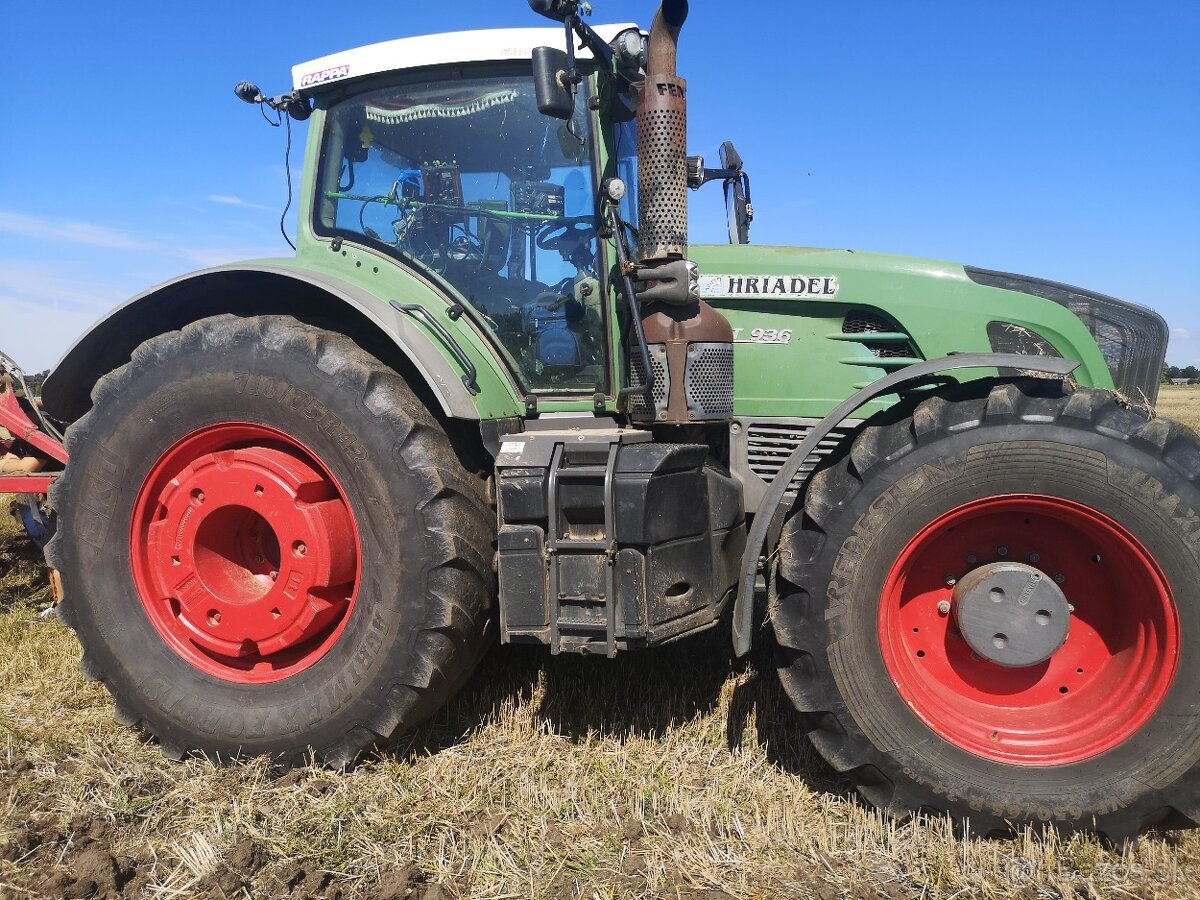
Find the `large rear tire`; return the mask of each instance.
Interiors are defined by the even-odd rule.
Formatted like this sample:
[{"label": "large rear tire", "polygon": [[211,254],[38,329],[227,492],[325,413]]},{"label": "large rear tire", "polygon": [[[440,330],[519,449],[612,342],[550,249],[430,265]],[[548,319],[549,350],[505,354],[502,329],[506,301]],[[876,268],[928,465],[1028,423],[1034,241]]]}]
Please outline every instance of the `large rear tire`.
[{"label": "large rear tire", "polygon": [[66,435],[72,462],[52,493],[63,520],[47,556],[63,576],[62,618],[80,637],[85,674],[103,681],[116,699],[118,718],[152,732],[170,757],[197,750],[215,757],[268,754],[285,763],[313,754],[330,765],[344,765],[366,748],[412,726],[444,703],[473,669],[484,649],[492,606],[494,523],[481,479],[464,468],[441,427],[399,376],[346,338],[282,317],[239,318],[222,315],[147,341],[129,364],[102,379],[93,393],[94,407]]},{"label": "large rear tire", "polygon": [[874,804],[899,817],[923,810],[949,815],[985,835],[1040,821],[1124,838],[1154,823],[1200,823],[1200,446],[1187,428],[1119,407],[1106,392],[1068,389],[1052,381],[998,385],[985,397],[933,398],[899,422],[866,429],[843,459],[814,477],[802,510],[785,526],[773,623],[780,651],[780,675],[818,750]]}]

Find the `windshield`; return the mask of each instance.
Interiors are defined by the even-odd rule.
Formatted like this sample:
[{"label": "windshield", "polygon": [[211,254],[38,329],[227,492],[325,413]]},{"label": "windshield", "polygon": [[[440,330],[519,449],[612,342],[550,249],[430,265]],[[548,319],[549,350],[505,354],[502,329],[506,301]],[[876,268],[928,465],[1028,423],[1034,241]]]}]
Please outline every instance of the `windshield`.
[{"label": "windshield", "polygon": [[347,237],[428,267],[452,285],[478,313],[504,349],[526,389],[544,392],[604,391],[606,387],[604,305],[598,278],[592,141],[582,88],[573,120],[565,123],[539,114],[528,74],[515,76],[459,79],[390,86],[349,98],[330,109],[322,147],[321,186],[315,224],[318,234]]}]

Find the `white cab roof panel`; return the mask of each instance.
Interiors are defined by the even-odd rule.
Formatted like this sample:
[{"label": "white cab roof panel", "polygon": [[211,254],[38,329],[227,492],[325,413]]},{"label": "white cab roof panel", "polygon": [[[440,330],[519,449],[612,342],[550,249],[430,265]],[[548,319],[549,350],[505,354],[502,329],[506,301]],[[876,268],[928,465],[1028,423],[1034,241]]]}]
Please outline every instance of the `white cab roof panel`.
[{"label": "white cab roof panel", "polygon": [[[365,46],[322,57],[293,67],[293,88],[299,90],[313,90],[323,85],[391,71],[447,64],[531,59],[533,48],[540,46],[564,47],[564,29],[552,27],[466,31],[397,39]],[[620,32],[639,27],[633,24],[595,26],[594,30],[606,41],[612,41]],[[580,58],[592,58],[589,50],[576,50]]]}]

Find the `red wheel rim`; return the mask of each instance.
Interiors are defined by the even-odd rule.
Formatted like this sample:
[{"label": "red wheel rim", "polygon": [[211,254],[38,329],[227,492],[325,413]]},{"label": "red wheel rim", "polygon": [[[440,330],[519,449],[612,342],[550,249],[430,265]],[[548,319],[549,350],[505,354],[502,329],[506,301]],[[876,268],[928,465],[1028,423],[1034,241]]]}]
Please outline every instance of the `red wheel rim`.
[{"label": "red wheel rim", "polygon": [[[1010,764],[1046,766],[1077,763],[1111,750],[1142,728],[1160,706],[1171,685],[1180,651],[1178,619],[1165,576],[1140,542],[1117,522],[1089,507],[1055,497],[1014,495],[980,499],[942,514],[910,540],[893,565],[883,587],[878,621],[883,662],[898,692],[915,714],[944,739],[973,755]],[[1072,607],[1067,641],[1045,662],[1021,668],[1006,668],[974,654],[957,627],[953,610],[948,611],[955,581],[973,569],[1003,559],[1031,565],[1056,580]]]},{"label": "red wheel rim", "polygon": [[205,674],[236,683],[267,683],[289,678],[318,662],[338,640],[354,607],[360,575],[360,544],[354,517],[344,493],[328,469],[297,439],[262,425],[228,423],[197,430],[171,447],[152,468],[139,491],[132,519],[131,558],[133,581],[150,622],[174,651]]}]

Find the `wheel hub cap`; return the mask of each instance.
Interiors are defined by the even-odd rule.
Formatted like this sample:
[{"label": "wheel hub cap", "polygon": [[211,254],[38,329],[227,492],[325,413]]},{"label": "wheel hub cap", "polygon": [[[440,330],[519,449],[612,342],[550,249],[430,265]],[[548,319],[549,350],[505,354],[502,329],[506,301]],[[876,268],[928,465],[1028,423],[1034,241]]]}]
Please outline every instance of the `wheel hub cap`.
[{"label": "wheel hub cap", "polygon": [[229,424],[202,430],[169,450],[150,473],[138,499],[131,543],[134,579],[151,622],[176,651],[207,673],[238,682],[276,681],[313,664],[332,646],[347,618],[355,596],[359,566],[358,538],[350,508],[332,477],[308,451],[292,439],[265,427]]},{"label": "wheel hub cap", "polygon": [[953,595],[953,603],[959,628],[964,638],[977,655],[1001,666],[1013,668],[1032,666],[1048,660],[1066,641],[1069,628],[1069,606],[1065,596],[1053,579],[1038,569],[1021,563],[1002,562],[983,566],[970,572],[957,583]]}]

